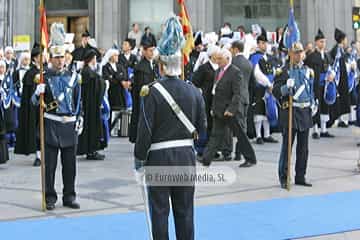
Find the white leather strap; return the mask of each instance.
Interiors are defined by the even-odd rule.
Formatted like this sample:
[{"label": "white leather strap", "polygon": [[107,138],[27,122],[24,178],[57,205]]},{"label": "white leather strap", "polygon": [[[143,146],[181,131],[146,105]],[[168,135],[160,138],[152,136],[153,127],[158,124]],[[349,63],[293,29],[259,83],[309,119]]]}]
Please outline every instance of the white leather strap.
[{"label": "white leather strap", "polygon": [[77,120],[76,116],[60,116],[52,114],[46,113],[44,113],[44,118],[58,122],[65,123],[77,122],[75,121]]},{"label": "white leather strap", "polygon": [[187,117],[183,112],[180,107],[166,89],[159,83],[156,83],[152,86],[157,89],[164,98],[171,108],[178,118],[183,124],[192,135],[196,130],[196,129],[189,119]]},{"label": "white leather strap", "polygon": [[309,102],[301,103],[293,102],[293,107],[302,108],[306,108],[311,106],[311,103]]},{"label": "white leather strap", "polygon": [[179,140],[167,141],[156,143],[151,144],[149,151],[152,151],[164,149],[175,148],[182,147],[193,146],[193,139],[186,139],[182,140]]},{"label": "white leather strap", "polygon": [[294,100],[297,100],[303,92],[305,89],[305,84],[301,85],[294,95]]}]

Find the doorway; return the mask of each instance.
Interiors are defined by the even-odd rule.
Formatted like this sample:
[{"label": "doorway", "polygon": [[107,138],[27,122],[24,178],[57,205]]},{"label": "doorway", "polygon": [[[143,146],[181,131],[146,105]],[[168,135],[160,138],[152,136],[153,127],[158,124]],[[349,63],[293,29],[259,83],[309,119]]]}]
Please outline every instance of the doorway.
[{"label": "doorway", "polygon": [[67,33],[73,33],[75,34],[74,41],[75,46],[80,46],[81,44],[81,36],[85,31],[85,30],[89,29],[89,17],[87,16],[72,17],[62,16],[50,16],[48,17],[47,18],[48,29],[50,32],[50,27],[52,23],[57,22],[61,22],[64,26],[64,28]]}]

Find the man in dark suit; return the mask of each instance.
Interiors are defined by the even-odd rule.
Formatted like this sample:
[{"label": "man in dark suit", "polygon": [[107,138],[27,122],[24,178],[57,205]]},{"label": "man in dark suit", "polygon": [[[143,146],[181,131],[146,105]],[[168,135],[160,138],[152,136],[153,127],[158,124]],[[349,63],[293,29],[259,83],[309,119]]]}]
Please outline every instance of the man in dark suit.
[{"label": "man in dark suit", "polygon": [[[247,130],[247,115],[249,103],[249,83],[251,78],[252,72],[252,66],[250,62],[243,54],[244,49],[244,45],[241,41],[237,41],[232,43],[231,51],[233,55],[232,64],[239,68],[241,72],[243,77],[241,78],[240,85],[240,106],[239,110],[240,114],[239,123],[245,133]],[[241,160],[241,153],[243,150],[239,140],[236,145],[235,160]],[[246,162],[240,166],[246,167],[250,164]],[[252,162],[251,164],[256,164],[256,162]]]},{"label": "man in dark suit", "polygon": [[202,94],[205,102],[205,107],[208,125],[207,128],[207,136],[205,136],[198,141],[196,145],[197,151],[199,155],[202,155],[204,148],[208,141],[208,135],[209,137],[211,132],[212,126],[212,117],[210,113],[212,104],[212,92],[215,76],[216,70],[218,69],[218,65],[216,63],[216,57],[220,50],[219,46],[210,46],[207,51],[207,53],[210,59],[208,62],[200,66],[196,72],[195,71],[192,78],[192,82],[197,88],[201,89]]},{"label": "man in dark suit", "polygon": [[98,62],[101,61],[101,55],[97,48],[94,47],[89,44],[90,38],[91,38],[90,34],[87,29],[82,35],[82,38],[81,45],[72,52],[73,59],[73,63],[76,62],[83,62],[86,54],[91,50],[94,50],[96,53],[97,60]]},{"label": "man in dark suit", "polygon": [[217,58],[217,62],[219,66],[219,70],[216,73],[215,81],[212,93],[213,93],[212,114],[214,118],[212,131],[210,140],[201,160],[205,166],[209,166],[216,152],[222,144],[227,126],[230,128],[237,138],[240,144],[243,148],[243,154],[247,162],[253,163],[256,162],[256,158],[255,153],[248,139],[239,122],[240,116],[240,105],[241,99],[240,92],[242,75],[239,69],[231,63],[232,57],[231,52],[226,49],[221,49]]},{"label": "man in dark suit", "polygon": [[138,121],[139,117],[140,105],[140,91],[143,86],[152,82],[156,80],[156,74],[157,68],[155,64],[153,59],[155,46],[150,42],[143,42],[143,57],[141,61],[137,64],[134,70],[134,79],[132,87],[133,112],[132,113],[129,132],[129,136],[130,142],[134,143],[136,142]]},{"label": "man in dark suit", "polygon": [[122,46],[122,52],[119,57],[119,64],[125,67],[126,71],[129,68],[135,69],[134,68],[138,62],[137,58],[138,57],[130,52],[134,49],[136,43],[134,39],[130,39],[128,38],[124,40]]}]

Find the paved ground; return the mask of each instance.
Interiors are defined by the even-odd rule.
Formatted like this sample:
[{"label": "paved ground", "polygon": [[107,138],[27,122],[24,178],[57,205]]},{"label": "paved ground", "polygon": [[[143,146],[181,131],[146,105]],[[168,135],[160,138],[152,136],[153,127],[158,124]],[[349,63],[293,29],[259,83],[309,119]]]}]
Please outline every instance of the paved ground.
[{"label": "paved ground", "polygon": [[[81,210],[75,211],[62,208],[60,200],[55,211],[44,213],[40,210],[40,170],[31,166],[33,157],[13,156],[7,165],[0,165],[0,221],[10,221],[22,219],[37,219],[81,216],[120,213],[143,210],[141,194],[133,176],[132,150],[133,146],[128,143],[126,139],[112,139],[110,146],[105,152],[107,158],[104,162],[90,161],[79,159],[78,166],[77,188],[81,205]],[[308,179],[314,184],[314,188],[293,187],[290,193],[279,188],[277,178],[277,166],[280,144],[270,144],[262,146],[255,146],[259,162],[256,167],[248,169],[238,169],[239,162],[215,163],[214,165],[220,166],[224,164],[235,169],[237,176],[237,180],[233,185],[225,187],[198,187],[196,193],[196,205],[203,205],[233,203],[280,198],[322,194],[355,190],[360,190],[360,176],[356,170],[356,164],[359,157],[359,149],[355,147],[357,140],[356,136],[360,134],[356,129],[333,129],[332,133],[336,134],[338,138],[329,140],[325,139],[310,141],[310,153],[308,173]],[[323,236],[311,239],[321,240],[330,239],[343,240],[351,240],[360,239],[360,232],[352,232],[331,236]],[[60,171],[57,171],[57,188],[60,193],[62,185]],[[276,139],[280,139],[280,135],[276,135]]]}]

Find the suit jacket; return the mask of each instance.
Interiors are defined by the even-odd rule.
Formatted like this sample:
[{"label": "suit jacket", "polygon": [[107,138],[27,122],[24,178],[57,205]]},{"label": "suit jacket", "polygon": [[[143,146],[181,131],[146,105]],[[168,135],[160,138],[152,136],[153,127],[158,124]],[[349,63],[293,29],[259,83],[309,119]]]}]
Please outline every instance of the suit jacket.
[{"label": "suit jacket", "polygon": [[134,73],[134,79],[132,87],[132,91],[133,109],[131,118],[129,134],[129,138],[131,142],[135,143],[137,135],[137,128],[139,116],[140,106],[140,92],[142,87],[156,80],[156,66],[154,62],[153,63],[153,67],[151,67],[150,63],[146,58],[142,58],[142,60],[136,65]]},{"label": "suit jacket", "polygon": [[213,101],[212,108],[213,112],[216,117],[223,118],[225,113],[223,112],[228,111],[234,114],[239,114],[240,96],[240,84],[242,76],[240,71],[235,65],[231,64],[226,70],[223,76],[220,80],[216,80],[217,77],[221,70],[222,69],[217,70],[215,78],[215,93],[213,97]]},{"label": "suit jacket", "polygon": [[242,104],[248,105],[249,103],[249,84],[251,76],[253,70],[250,61],[246,59],[243,55],[239,55],[235,57],[234,57],[232,61],[232,64],[236,66],[241,72],[242,76],[243,76],[240,82],[240,100]]},{"label": "suit jacket", "polygon": [[212,99],[212,90],[214,82],[215,76],[215,72],[216,72],[211,65],[209,61],[199,67],[199,69],[193,74],[192,83],[197,87],[201,89],[205,101],[206,107],[210,111]]},{"label": "suit jacket", "polygon": [[[185,139],[191,139],[192,135],[172,111],[169,105],[161,94],[155,88],[150,88],[149,96],[144,97],[144,104],[140,113],[139,118],[138,137],[136,141],[134,153],[136,158],[142,160],[147,160],[146,165],[149,166],[195,166],[195,155],[192,147],[174,148],[163,149],[156,151],[149,151],[151,144],[166,141]],[[176,77],[163,77],[159,82],[169,93],[195,127],[200,135],[206,131],[206,119],[203,99],[199,90],[190,84],[183,81]]]},{"label": "suit jacket", "polygon": [[119,60],[119,64],[125,67],[126,71],[128,67],[132,68],[136,67],[135,66],[138,62],[136,55],[132,54],[131,53],[130,57],[128,61],[123,53],[121,55],[120,53]]},{"label": "suit jacket", "polygon": [[93,47],[88,44],[85,47],[81,46],[75,49],[72,53],[73,58],[73,62],[76,61],[84,61],[84,59],[86,55],[87,52],[93,50],[96,52],[97,61],[100,62],[101,60],[101,55],[98,49]]},{"label": "suit jacket", "polygon": [[110,82],[109,93],[108,91],[110,105],[112,110],[120,110],[126,107],[125,91],[122,85],[122,81],[128,81],[128,76],[127,71],[122,65],[118,64],[116,64],[117,71],[114,70],[110,64],[110,62],[103,66],[102,71],[102,72],[104,80],[108,80]]},{"label": "suit jacket", "polygon": [[192,82],[196,87],[201,89],[202,93],[205,103],[205,108],[207,117],[208,125],[208,131],[210,131],[212,126],[212,118],[210,112],[211,112],[212,102],[212,92],[215,76],[215,72],[216,72],[211,65],[209,61],[199,67],[197,71],[193,73],[192,80]]}]

